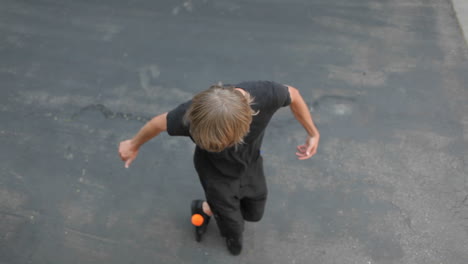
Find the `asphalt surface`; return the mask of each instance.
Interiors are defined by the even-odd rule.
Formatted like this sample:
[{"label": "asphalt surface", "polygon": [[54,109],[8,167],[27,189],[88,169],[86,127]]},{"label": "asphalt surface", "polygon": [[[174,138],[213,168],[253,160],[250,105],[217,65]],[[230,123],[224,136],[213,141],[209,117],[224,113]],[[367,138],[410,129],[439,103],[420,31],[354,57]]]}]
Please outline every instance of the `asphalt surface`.
[{"label": "asphalt surface", "polygon": [[[143,1],[0,0],[0,264],[49,263],[301,263],[468,264],[468,50],[451,0],[398,0],[390,1],[358,0],[241,0]],[[322,136],[318,154],[309,161],[297,161],[294,155],[295,147],[305,139],[305,133],[287,109],[280,110],[272,121],[264,141],[263,153],[270,193],[265,215],[260,223],[247,223],[242,256],[230,256],[213,223],[202,243],[194,242],[189,219],[189,204],[192,199],[204,197],[192,164],[193,144],[187,139],[162,135],[144,146],[130,169],[125,169],[117,154],[118,142],[132,136],[152,116],[169,110],[215,82],[233,83],[259,79],[272,80],[296,86],[307,101]]]}]

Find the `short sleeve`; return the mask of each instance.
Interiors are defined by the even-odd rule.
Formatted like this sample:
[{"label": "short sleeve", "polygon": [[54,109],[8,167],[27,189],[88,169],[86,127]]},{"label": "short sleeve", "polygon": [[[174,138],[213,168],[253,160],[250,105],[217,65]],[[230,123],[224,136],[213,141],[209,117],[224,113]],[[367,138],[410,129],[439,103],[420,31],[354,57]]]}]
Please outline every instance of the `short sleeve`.
[{"label": "short sleeve", "polygon": [[172,136],[190,136],[189,129],[189,125],[184,121],[184,117],[187,110],[191,104],[191,100],[189,101],[184,103],[178,106],[172,110],[168,112],[166,119],[167,121],[167,133]]},{"label": "short sleeve", "polygon": [[274,82],[271,82],[272,86],[273,98],[275,101],[278,108],[283,107],[290,105],[291,101],[290,95],[288,87],[282,84]]},{"label": "short sleeve", "polygon": [[245,82],[241,82],[235,86],[245,90],[251,94],[254,99],[254,104],[251,106],[256,110],[271,112],[275,112],[277,110],[282,107],[288,106],[291,102],[291,100],[288,87],[282,84],[276,82],[270,81],[249,81]]}]

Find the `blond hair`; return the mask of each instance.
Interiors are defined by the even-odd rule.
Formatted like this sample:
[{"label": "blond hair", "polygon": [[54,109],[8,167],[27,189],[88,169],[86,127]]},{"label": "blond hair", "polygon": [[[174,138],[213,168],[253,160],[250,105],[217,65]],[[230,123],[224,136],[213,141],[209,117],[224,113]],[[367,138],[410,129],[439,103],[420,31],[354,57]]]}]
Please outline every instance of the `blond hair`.
[{"label": "blond hair", "polygon": [[255,113],[251,107],[253,100],[247,92],[244,94],[240,91],[236,90],[234,86],[223,86],[219,84],[211,86],[209,89],[199,93],[193,97],[192,102],[184,117],[185,121],[189,123],[191,136],[197,145],[201,148],[211,152],[219,152],[227,148],[243,143],[244,136],[249,132],[250,124],[252,121],[252,117]]}]

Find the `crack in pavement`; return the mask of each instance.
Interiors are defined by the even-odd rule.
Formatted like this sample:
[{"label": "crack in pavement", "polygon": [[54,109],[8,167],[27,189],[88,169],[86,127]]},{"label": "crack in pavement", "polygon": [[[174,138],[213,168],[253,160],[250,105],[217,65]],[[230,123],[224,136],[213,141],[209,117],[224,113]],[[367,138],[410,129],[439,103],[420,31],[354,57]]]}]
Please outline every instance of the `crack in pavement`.
[{"label": "crack in pavement", "polygon": [[87,106],[80,109],[77,113],[73,114],[71,118],[74,119],[84,114],[84,113],[89,111],[94,112],[99,112],[107,119],[116,119],[133,120],[145,123],[152,119],[150,117],[139,115],[135,115],[131,113],[114,112],[102,104],[92,104]]}]

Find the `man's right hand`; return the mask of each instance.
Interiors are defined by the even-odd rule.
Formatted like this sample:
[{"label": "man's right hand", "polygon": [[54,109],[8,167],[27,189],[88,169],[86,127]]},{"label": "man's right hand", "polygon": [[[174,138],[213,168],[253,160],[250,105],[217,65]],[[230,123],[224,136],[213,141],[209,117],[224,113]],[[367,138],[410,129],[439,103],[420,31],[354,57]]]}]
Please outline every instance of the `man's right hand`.
[{"label": "man's right hand", "polygon": [[120,157],[125,163],[125,168],[129,168],[130,165],[137,156],[138,154],[138,147],[137,147],[133,144],[132,140],[125,140],[127,141],[122,141],[119,146],[119,153]]}]

